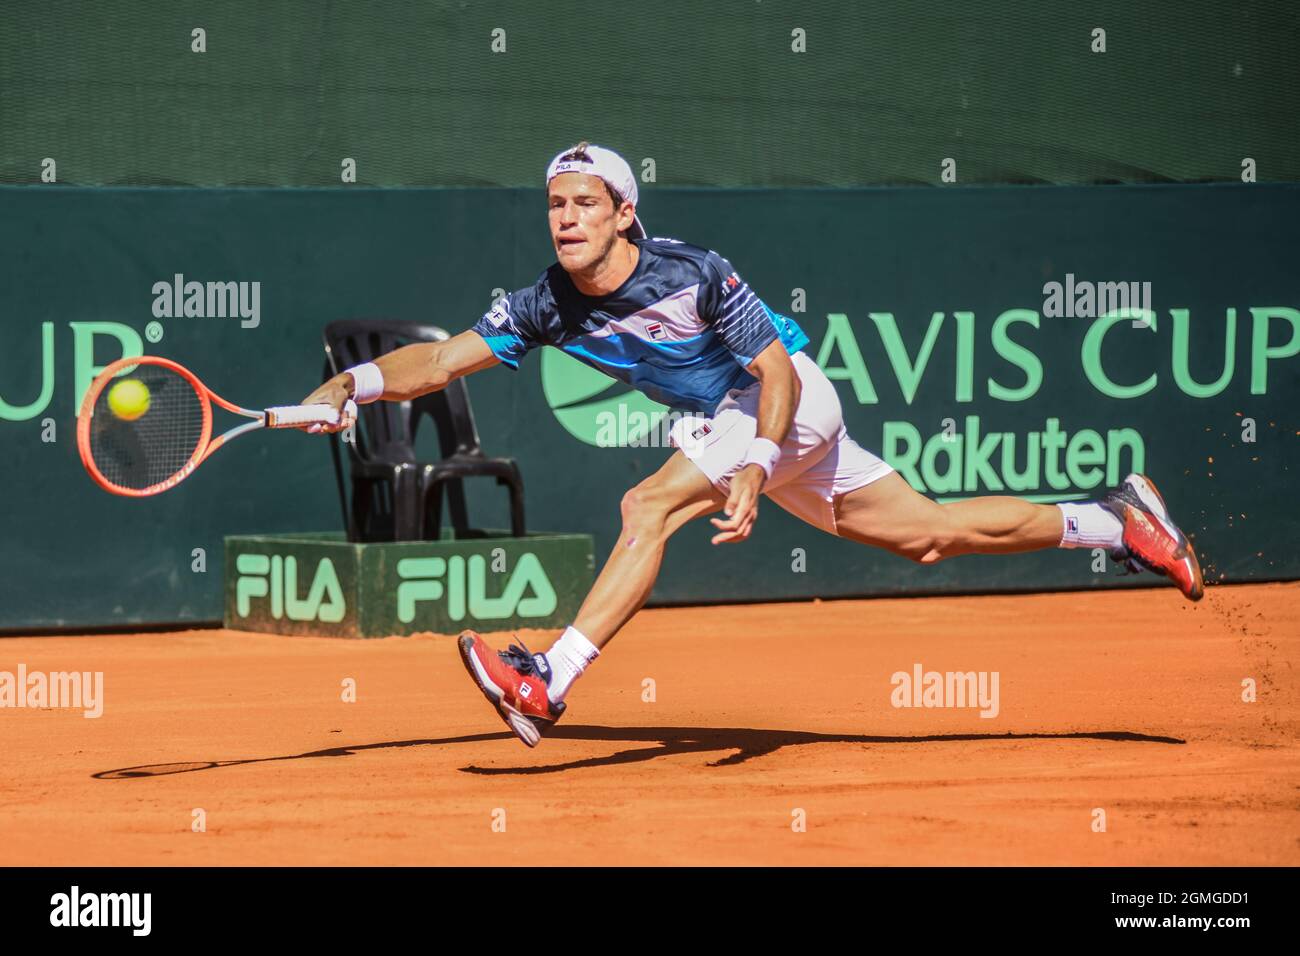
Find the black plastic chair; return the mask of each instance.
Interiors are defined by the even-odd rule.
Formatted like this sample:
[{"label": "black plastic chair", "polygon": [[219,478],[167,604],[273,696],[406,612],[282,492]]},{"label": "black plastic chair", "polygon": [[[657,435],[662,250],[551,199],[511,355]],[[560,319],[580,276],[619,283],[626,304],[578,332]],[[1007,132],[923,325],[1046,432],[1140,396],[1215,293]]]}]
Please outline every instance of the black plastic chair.
[{"label": "black plastic chair", "polygon": [[[333,436],[331,451],[349,541],[429,540],[441,537],[442,499],[446,491],[454,538],[486,537],[487,533],[469,527],[463,484],[464,477],[489,476],[509,490],[512,537],[525,536],[523,479],[515,459],[484,456],[464,380],[459,378],[440,390],[407,402],[379,401],[360,406],[354,441],[347,442],[351,485],[350,507],[345,489],[338,436]],[[447,340],[446,330],[419,323],[361,319],[331,322],[324,331],[325,379],[351,366],[367,362],[406,344]],[[417,461],[415,449],[417,430],[424,415],[434,420],[442,459],[433,463]]]}]

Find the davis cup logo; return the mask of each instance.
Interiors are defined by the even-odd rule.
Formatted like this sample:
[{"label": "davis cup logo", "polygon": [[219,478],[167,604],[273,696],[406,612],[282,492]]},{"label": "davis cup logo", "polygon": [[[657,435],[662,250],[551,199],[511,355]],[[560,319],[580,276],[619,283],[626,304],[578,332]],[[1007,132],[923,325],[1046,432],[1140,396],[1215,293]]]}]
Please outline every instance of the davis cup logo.
[{"label": "davis cup logo", "polygon": [[668,408],[555,348],[544,348],[541,355],[541,377],[544,396],[556,418],[569,434],[586,444],[602,447],[613,447],[668,444],[658,440]]}]

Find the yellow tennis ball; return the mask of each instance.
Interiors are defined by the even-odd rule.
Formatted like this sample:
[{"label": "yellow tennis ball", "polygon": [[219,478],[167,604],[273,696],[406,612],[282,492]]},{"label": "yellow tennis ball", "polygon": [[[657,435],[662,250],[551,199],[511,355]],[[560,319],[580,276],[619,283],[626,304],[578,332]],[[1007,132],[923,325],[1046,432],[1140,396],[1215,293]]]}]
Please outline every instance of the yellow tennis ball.
[{"label": "yellow tennis ball", "polygon": [[144,415],[150,407],[150,392],[143,382],[136,379],[125,379],[114,384],[108,393],[108,404],[110,409],[120,420],[133,421]]}]

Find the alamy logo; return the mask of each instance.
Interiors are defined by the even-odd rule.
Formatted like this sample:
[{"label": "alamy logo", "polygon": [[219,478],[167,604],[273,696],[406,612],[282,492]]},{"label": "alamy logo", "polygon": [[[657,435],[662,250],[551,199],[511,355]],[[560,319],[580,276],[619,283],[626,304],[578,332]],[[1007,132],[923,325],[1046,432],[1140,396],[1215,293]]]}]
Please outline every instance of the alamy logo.
[{"label": "alamy logo", "polygon": [[1044,284],[1042,291],[1045,298],[1042,314],[1048,318],[1094,318],[1111,315],[1131,316],[1136,319],[1152,313],[1151,285],[1150,281],[1108,282],[1076,281],[1074,273],[1067,273],[1065,284],[1053,281]]},{"label": "alamy logo", "polygon": [[332,561],[323,557],[316,566],[306,597],[300,597],[298,560],[294,555],[287,556],[244,553],[236,557],[236,611],[240,617],[250,617],[253,598],[269,598],[271,617],[277,620],[285,617],[295,621],[319,621],[325,623],[337,623],[345,619],[346,601]]},{"label": "alamy logo", "polygon": [[155,318],[178,318],[182,317],[215,318],[238,317],[242,328],[256,328],[260,323],[260,281],[185,281],[184,274],[176,273],[171,282],[160,281],[151,286],[154,299],[152,311]]},{"label": "alamy logo", "polygon": [[102,716],[104,705],[103,685],[104,675],[103,671],[89,672],[29,672],[25,664],[19,664],[16,672],[0,671],[0,708],[31,708],[36,709],[55,708],[82,709],[84,718],[95,719]]},{"label": "alamy logo", "polygon": [[51,906],[50,925],[56,927],[130,927],[135,937],[148,936],[151,931],[151,893],[82,893],[77,885],[73,885],[68,893],[56,893],[50,899]]},{"label": "alamy logo", "polygon": [[541,366],[543,392],[549,406],[559,422],[571,435],[587,444],[603,448],[638,447],[669,448],[677,446],[689,451],[690,442],[709,432],[707,425],[701,434],[692,434],[692,427],[701,420],[701,415],[672,410],[641,393],[586,365],[560,350],[548,348],[542,351]]},{"label": "alamy logo", "polygon": [[670,412],[666,406],[596,370],[558,349],[546,348],[541,353],[541,378],[544,397],[559,423],[574,437],[587,444],[599,447],[652,446],[667,445],[667,431],[672,422],[664,423]]},{"label": "alamy logo", "polygon": [[492,575],[497,580],[506,577],[500,595],[489,596],[487,558],[482,554],[400,559],[395,567],[401,580],[396,594],[398,619],[408,625],[415,620],[422,602],[446,601],[446,615],[453,621],[463,621],[467,615],[477,620],[498,620],[512,617],[541,618],[553,614],[557,606],[557,596],[537,554],[523,551],[513,562],[513,569],[509,575]]},{"label": "alamy logo", "polygon": [[911,672],[897,671],[891,677],[891,705],[896,708],[920,707],[931,708],[980,708],[980,718],[995,718],[1000,711],[999,694],[1000,672],[973,671],[965,672],[924,672],[921,663],[915,663]]}]

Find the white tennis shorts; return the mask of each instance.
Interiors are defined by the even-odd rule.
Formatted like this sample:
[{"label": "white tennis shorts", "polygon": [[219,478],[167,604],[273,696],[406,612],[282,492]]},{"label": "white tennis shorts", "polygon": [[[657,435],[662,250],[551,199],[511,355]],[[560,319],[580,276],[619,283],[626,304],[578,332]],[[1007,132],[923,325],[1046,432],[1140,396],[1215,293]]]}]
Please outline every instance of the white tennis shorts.
[{"label": "white tennis shorts", "polygon": [[[802,384],[801,398],[774,472],[764,487],[764,493],[782,508],[801,519],[832,534],[837,534],[833,505],[835,497],[872,483],[895,469],[859,445],[847,434],[838,393],[813,359],[799,351],[790,357]],[[729,494],[731,480],[757,434],[757,418],[761,383],[756,382],[743,389],[731,389],[710,417],[689,415],[678,420],[670,430],[670,439],[704,474],[721,494]]]}]

